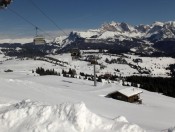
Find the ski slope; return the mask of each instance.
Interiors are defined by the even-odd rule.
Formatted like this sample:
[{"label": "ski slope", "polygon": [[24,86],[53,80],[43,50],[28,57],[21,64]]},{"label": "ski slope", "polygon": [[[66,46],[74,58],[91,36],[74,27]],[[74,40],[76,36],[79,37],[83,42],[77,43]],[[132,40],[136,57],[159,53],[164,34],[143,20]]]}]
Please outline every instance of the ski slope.
[{"label": "ski slope", "polygon": [[[128,87],[121,86],[120,82],[116,82],[111,84],[102,83],[98,83],[97,87],[93,87],[93,82],[85,80],[69,78],[65,78],[60,76],[39,76],[31,71],[38,67],[42,67],[46,69],[54,69],[59,72],[72,68],[76,69],[77,73],[82,72],[90,74],[93,72],[93,67],[86,62],[78,60],[72,60],[69,54],[57,55],[50,56],[68,63],[63,66],[53,64],[48,62],[28,59],[18,59],[7,57],[2,54],[0,56],[1,61],[0,66],[0,130],[3,132],[38,131],[42,132],[46,131],[75,132],[87,132],[91,131],[98,132],[132,132],[141,132],[145,131],[152,132],[162,132],[160,131],[170,132],[174,131],[175,121],[175,117],[174,113],[175,109],[175,99],[156,93],[149,92],[145,90],[142,90],[141,98],[143,99],[143,104],[141,105],[124,102],[108,98],[104,96],[114,91],[123,89]],[[162,75],[169,70],[163,70],[169,64],[174,63],[174,59],[170,58],[140,58],[143,60],[143,64],[139,63],[137,65],[142,65],[155,70],[158,76],[162,70]],[[113,64],[108,66],[103,70],[99,72],[113,72],[113,68],[118,68],[126,74],[131,75],[135,70],[126,65],[122,64]],[[137,56],[128,55],[125,59],[132,64],[132,60],[139,57]],[[103,62],[108,57],[109,59],[113,58],[117,58],[117,56],[110,56],[104,55],[99,61]],[[13,70],[13,72],[3,72],[9,69]],[[162,69],[159,71],[155,69]],[[155,68],[156,65],[159,68]]]},{"label": "ski slope", "polygon": [[1,73],[0,76],[0,123],[0,129],[4,131],[42,131],[76,131],[109,131],[123,131],[121,132],[129,131],[151,131],[155,132],[167,129],[175,125],[175,118],[174,114],[175,108],[175,99],[155,93],[153,93],[143,90],[143,94],[141,94],[141,98],[144,100],[142,105],[128,103],[103,97],[113,91],[125,88],[118,83],[116,84],[106,84],[98,83],[97,87],[93,87],[93,82],[83,80],[53,76],[40,76],[26,75],[19,73]]}]

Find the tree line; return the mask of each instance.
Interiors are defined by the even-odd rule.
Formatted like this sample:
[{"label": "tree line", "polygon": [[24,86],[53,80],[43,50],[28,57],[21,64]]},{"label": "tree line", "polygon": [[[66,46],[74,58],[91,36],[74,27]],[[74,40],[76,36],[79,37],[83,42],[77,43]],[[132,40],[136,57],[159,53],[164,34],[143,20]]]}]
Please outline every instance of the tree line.
[{"label": "tree line", "polygon": [[126,77],[126,80],[127,82],[131,82],[132,86],[137,86],[137,84],[140,84],[140,88],[153,92],[156,92],[161,93],[167,96],[174,97],[175,97],[175,78],[167,78],[157,77],[153,77],[137,76],[132,76],[130,77]]},{"label": "tree line", "polygon": [[169,68],[168,68],[170,71],[171,72],[170,75],[175,78],[175,64],[173,64],[169,65]]},{"label": "tree line", "polygon": [[59,75],[61,74],[57,72],[53,69],[45,69],[47,70],[43,69],[45,68],[39,67],[36,69],[36,73],[40,75],[40,76],[47,75]]}]

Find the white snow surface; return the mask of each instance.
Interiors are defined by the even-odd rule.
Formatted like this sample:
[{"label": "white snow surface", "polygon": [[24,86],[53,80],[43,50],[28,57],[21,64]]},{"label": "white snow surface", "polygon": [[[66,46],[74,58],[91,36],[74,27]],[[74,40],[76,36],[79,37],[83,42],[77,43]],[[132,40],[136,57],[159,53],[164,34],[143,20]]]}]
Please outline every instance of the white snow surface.
[{"label": "white snow surface", "polygon": [[[155,77],[158,76],[166,77],[170,76],[167,74],[171,72],[167,68],[168,66],[175,63],[175,59],[170,57],[142,57],[134,55],[130,55],[126,54],[123,58],[124,59],[129,63],[140,66],[141,68],[145,69],[145,68],[151,71],[150,75]],[[84,55],[85,59],[87,55],[95,55],[99,57],[98,63],[106,66],[106,68],[102,69],[101,70],[98,64],[97,67],[97,74],[104,74],[108,73],[125,76],[130,76],[136,73],[136,75],[140,75],[139,74],[137,70],[130,67],[129,65],[125,64],[109,64],[105,62],[106,58],[110,60],[120,58],[120,56],[104,55],[96,53],[94,54],[88,54]],[[72,68],[75,69],[79,74],[79,72],[83,72],[87,74],[93,74],[93,66],[88,63],[88,62],[77,60],[72,60],[70,54],[64,54],[60,55],[48,55],[61,61],[63,61],[63,60],[69,63],[67,66],[68,67],[60,68],[62,69],[69,70],[67,69]],[[133,62],[133,59],[142,59],[143,62],[138,64]],[[115,69],[119,69],[120,72],[116,72]],[[91,52],[95,52],[97,51],[93,51]],[[89,52],[88,50],[87,52]]]},{"label": "white snow surface", "polygon": [[85,38],[89,38],[95,35],[98,35],[98,30],[94,31],[96,30],[89,30],[86,32],[82,32],[84,31],[78,32],[79,36]]},{"label": "white snow surface", "polygon": [[63,43],[63,39],[64,40],[68,37],[66,36],[60,36],[56,38],[55,39],[54,41],[60,44],[61,47]]},{"label": "white snow surface", "polygon": [[[8,70],[9,69],[14,70],[14,72],[18,72],[22,74],[25,73],[31,74],[31,71],[36,69],[38,67],[42,67],[46,69],[53,69],[53,68],[58,72],[62,72],[62,68],[63,69],[67,71],[70,69],[68,68],[74,69],[76,70],[78,75],[81,71],[87,74],[93,74],[93,67],[90,63],[90,62],[78,60],[72,60],[70,54],[54,55],[47,55],[50,57],[57,59],[57,60],[66,62],[67,64],[63,63],[59,63],[62,65],[56,65],[48,62],[42,61],[35,61],[30,59],[26,59],[22,60],[8,57],[3,54],[0,54],[0,71]],[[125,59],[128,63],[138,66],[139,66],[143,69],[151,70],[150,71],[150,76],[156,77],[159,76],[165,77],[169,77],[170,72],[171,71],[166,68],[168,68],[170,64],[174,64],[175,63],[175,59],[170,57],[142,57],[134,55],[127,55],[127,54],[121,58]],[[106,67],[104,69],[100,69],[99,65],[96,66],[97,70],[97,75],[106,74],[106,73],[111,74],[121,75],[123,76],[140,75],[137,70],[131,67],[127,64],[120,64],[112,63],[114,64],[109,64],[105,62],[106,58],[110,60],[113,59],[117,59],[121,56],[104,55],[96,53],[94,54],[100,58],[100,59],[97,60],[99,64],[103,65]],[[142,59],[142,64],[141,62],[137,63],[133,62],[133,59]],[[92,54],[86,54],[82,56],[85,58],[89,55],[94,55]],[[116,72],[117,68],[120,72]],[[91,52],[96,52],[95,50]]]},{"label": "white snow surface", "polygon": [[95,131],[93,132],[100,131],[107,131],[105,132],[113,131],[128,132],[132,131],[139,132],[145,131],[138,126],[133,124],[129,124],[124,117],[120,117],[113,120],[106,119],[95,114],[89,111],[86,107],[84,103],[75,103],[77,104],[66,103],[58,105],[53,106],[45,105],[42,104],[37,102],[33,102],[29,100],[24,100],[20,102],[3,107],[0,108],[0,125],[1,131],[25,132],[23,131],[31,132],[35,131],[40,132],[47,132],[45,131],[54,132],[84,132]]},{"label": "white snow surface", "polygon": [[[47,62],[35,60],[22,60],[6,57],[2,54],[0,54],[0,127],[0,131],[4,132],[37,131],[49,131],[74,132],[83,131],[111,132],[115,131],[119,132],[132,131],[144,131],[159,132],[164,130],[174,132],[175,121],[175,117],[174,113],[175,109],[175,99],[156,93],[149,92],[145,90],[142,90],[141,98],[143,101],[143,105],[133,104],[104,97],[108,94],[115,91],[128,88],[123,86],[118,81],[111,84],[106,82],[97,84],[97,88],[93,86],[93,82],[79,79],[67,78],[56,76],[39,76],[31,72],[38,67],[42,67],[46,69],[54,69],[60,73],[63,69],[67,70],[70,68],[75,68],[79,74],[79,72],[83,72],[91,74],[93,70],[93,66],[88,66],[88,62],[77,60],[71,60],[70,55],[66,54],[53,56],[50,56],[68,63],[63,66],[56,66],[53,64]],[[139,58],[143,59],[143,63],[138,63],[139,66],[149,69],[158,76],[166,74],[163,74],[169,71],[164,69],[170,64],[175,62],[173,58],[162,57],[156,58],[142,57],[131,55],[125,55],[128,62],[134,64],[133,59]],[[108,66],[97,74],[108,72],[114,72],[114,69],[118,69],[125,75],[129,75],[137,71],[124,64],[114,64],[110,65],[103,62],[106,58],[110,59],[119,57],[117,56],[110,56],[104,55],[105,56],[98,55],[103,58],[98,62],[103,63]],[[12,73],[6,73],[3,71],[8,69],[14,70]],[[63,111],[62,115],[57,111]]]},{"label": "white snow surface", "polygon": [[[71,131],[97,131],[101,132],[105,131],[108,132],[115,131],[120,132],[131,131],[135,132],[144,130],[154,132],[160,131],[169,128],[175,124],[175,118],[174,114],[175,108],[174,104],[175,100],[174,98],[167,97],[160,94],[149,92],[144,90],[140,98],[144,100],[142,105],[134,104],[103,97],[107,94],[117,90],[127,88],[119,85],[121,84],[108,84],[98,83],[97,87],[93,87],[93,82],[83,80],[53,76],[35,76],[22,74],[17,72],[11,73],[0,73],[0,123],[0,129],[5,132],[10,131],[14,132],[23,131],[33,131],[31,130],[46,131],[53,130],[57,131],[61,130],[66,132]],[[133,125],[137,123],[140,127]],[[30,99],[34,101],[24,100],[26,99]]]}]

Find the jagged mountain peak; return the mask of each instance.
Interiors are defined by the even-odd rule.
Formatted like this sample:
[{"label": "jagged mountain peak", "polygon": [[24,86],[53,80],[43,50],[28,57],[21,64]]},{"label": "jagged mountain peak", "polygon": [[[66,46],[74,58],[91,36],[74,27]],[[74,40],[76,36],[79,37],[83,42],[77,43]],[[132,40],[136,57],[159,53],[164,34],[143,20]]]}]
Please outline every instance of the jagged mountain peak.
[{"label": "jagged mountain peak", "polygon": [[141,24],[136,26],[135,25],[135,29],[139,32],[146,33],[149,29],[150,31],[151,26],[150,28],[150,25],[147,25]]},{"label": "jagged mountain peak", "polygon": [[175,39],[175,23],[174,21],[170,21],[168,22],[163,22],[165,23],[161,22],[154,22],[151,26],[151,28],[148,32],[146,36],[146,38],[149,38],[154,41],[161,41],[165,39]]},{"label": "jagged mountain peak", "polygon": [[152,28],[156,27],[165,28],[175,28],[175,21],[161,22],[157,21],[150,25],[151,27]]},{"label": "jagged mountain peak", "polygon": [[117,22],[111,21],[113,22],[104,24],[101,26],[101,30],[105,32],[105,31],[120,32],[131,32],[135,30],[134,27],[124,22],[119,23]]},{"label": "jagged mountain peak", "polygon": [[119,42],[123,42],[124,40],[131,41],[131,42],[136,39],[141,40],[145,40],[150,43],[154,43],[154,42],[166,39],[175,39],[175,21],[163,22],[159,22],[157,21],[149,25],[140,24],[140,25],[133,26],[124,22],[117,22],[111,21],[113,22],[103,24],[100,28],[94,29],[90,29],[86,31],[75,31],[71,32],[69,36],[64,39],[62,37],[57,39],[58,40],[57,42],[62,45],[70,44],[74,42],[78,39],[84,40],[87,43],[92,43],[90,44],[97,43],[114,44]]},{"label": "jagged mountain peak", "polygon": [[121,29],[117,29],[116,27],[118,24],[114,22],[110,23],[106,23],[102,25],[100,29],[102,32],[109,31],[115,32],[116,31],[121,31]]}]

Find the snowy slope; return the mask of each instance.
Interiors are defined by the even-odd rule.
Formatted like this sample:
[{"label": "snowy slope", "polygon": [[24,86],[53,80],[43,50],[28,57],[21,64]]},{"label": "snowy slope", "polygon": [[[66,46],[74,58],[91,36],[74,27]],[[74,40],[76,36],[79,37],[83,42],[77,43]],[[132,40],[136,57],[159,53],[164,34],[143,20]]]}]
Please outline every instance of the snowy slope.
[{"label": "snowy slope", "polygon": [[[122,56],[122,59],[126,60],[127,64],[120,64],[114,63],[110,64],[105,62],[106,59],[110,60],[114,59],[118,60],[117,59],[121,58],[121,57],[121,55],[111,56],[113,55],[105,55],[98,53],[94,54],[99,57],[98,61],[99,65],[96,66],[97,75],[110,74],[116,75],[120,76],[120,75],[124,76],[141,75],[138,70],[134,68],[129,65],[130,64],[141,67],[143,70],[150,71],[149,75],[148,73],[147,75],[155,77],[169,77],[170,75],[170,70],[166,69],[168,68],[170,64],[174,64],[175,63],[175,59],[170,57],[142,57],[134,55],[130,55],[126,54]],[[30,59],[26,59],[22,60],[8,57],[3,55],[4,54],[0,54],[0,72],[4,72],[6,70],[10,69],[21,74],[32,74],[32,70],[36,70],[36,68],[41,67],[45,69],[56,69],[54,70],[61,73],[63,69],[64,70],[68,71],[70,69],[68,68],[75,69],[78,75],[80,72],[84,72],[86,74],[93,74],[93,66],[90,62],[82,60],[85,59],[88,56],[93,54],[84,54],[81,60],[72,60],[72,59],[69,53],[68,54],[52,55],[48,55],[48,57],[51,57],[57,59],[57,60],[65,62],[66,63],[57,63],[61,65],[56,65],[55,63],[51,63],[44,61],[34,60]],[[133,61],[135,59],[140,59],[143,61],[138,63],[137,63]],[[106,66],[104,68],[100,68],[100,65]],[[116,70],[118,69],[119,71]]]},{"label": "snowy slope", "polygon": [[[175,99],[158,94],[142,90],[141,98],[144,100],[142,105],[128,103],[103,97],[114,91],[123,89],[128,87],[122,87],[118,81],[112,84],[98,83],[97,87],[93,87],[93,82],[79,79],[66,78],[57,76],[39,76],[31,72],[38,67],[42,67],[46,69],[54,69],[59,72],[72,68],[76,69],[77,73],[84,72],[89,74],[93,74],[93,66],[87,62],[78,60],[72,60],[70,54],[54,55],[49,56],[68,63],[63,65],[65,66],[57,65],[45,61],[33,60],[21,60],[13,58],[5,57],[1,53],[0,76],[0,129],[6,132],[9,131],[32,131],[34,130],[47,131],[51,130],[56,131],[60,129],[66,131],[86,131],[90,130],[95,131],[128,131],[141,131],[143,130],[156,132],[164,130],[168,131],[168,128],[175,126],[175,118],[174,114],[175,108]],[[156,58],[142,57],[131,55],[124,55],[123,57],[130,63],[144,67],[151,70],[152,74],[156,76],[168,76],[164,73],[170,72],[164,68],[170,64],[175,62],[173,58],[160,57]],[[99,54],[98,57],[100,58],[99,63],[103,63],[107,66],[105,69],[99,70],[98,74],[107,73],[115,73],[114,69],[119,69],[120,73],[125,76],[130,75],[138,71],[125,64],[108,64],[104,62],[106,58],[111,59],[116,59],[121,56],[103,55]],[[136,64],[132,59],[142,59],[143,62]],[[3,72],[9,69],[13,70],[12,74]],[[58,123],[65,127],[60,128]],[[82,117],[87,120],[82,121]],[[60,115],[59,111],[63,111]],[[121,121],[126,121],[123,123],[119,122]]]},{"label": "snowy slope", "polygon": [[[175,63],[175,59],[170,57],[142,57],[135,55],[131,55],[125,54],[122,58],[126,60],[128,64],[129,63],[138,66],[139,66],[143,69],[145,69],[145,68],[151,72],[150,75],[151,76],[157,76],[168,77],[170,72],[171,71],[166,68],[171,64],[173,64]],[[125,76],[130,76],[136,74],[136,75],[140,75],[137,70],[131,67],[127,64],[115,64],[117,63],[109,64],[105,62],[106,59],[110,60],[115,59],[117,59],[121,57],[122,56],[118,55],[114,56],[109,54],[110,55],[105,55],[100,53],[97,53],[93,54],[83,54],[83,58],[85,58],[89,55],[95,55],[99,57],[100,59],[97,60],[99,64],[106,66],[106,68],[102,69],[101,70],[99,65],[97,65],[97,73],[98,75],[108,73]],[[77,60],[72,60],[70,54],[64,54],[60,55],[48,55],[61,61],[65,61],[68,62],[68,65],[62,69],[68,70],[70,68],[74,69],[78,72],[77,73],[83,72],[89,74],[93,74],[93,67],[89,62]],[[135,59],[140,59],[143,61],[140,63],[136,63],[132,61]],[[117,68],[120,72],[116,72]],[[94,51],[89,51],[92,52],[96,52]]]},{"label": "snowy slope", "polygon": [[[130,58],[126,58],[127,61],[133,64],[135,64],[143,68],[145,68],[151,71],[151,76],[159,76],[166,77],[167,75],[167,73],[171,72],[165,68],[169,67],[170,64],[174,64],[175,63],[175,59],[170,57],[142,57],[131,55],[125,55],[129,57]],[[139,63],[137,64],[132,61],[134,59],[142,59],[142,63]]]},{"label": "snowy slope", "polygon": [[[1,104],[0,111],[0,127],[2,131],[17,131],[15,132],[24,131],[66,131],[64,132],[73,131],[77,132],[92,131],[120,131],[122,132],[129,131],[127,132],[134,131],[142,132],[144,130],[137,126],[133,124],[129,124],[127,120],[123,117],[119,117],[114,119],[108,119],[94,114],[87,109],[84,103],[80,103],[76,104],[68,103],[62,104],[55,106],[50,106],[28,100],[17,103],[7,104]],[[76,87],[72,85],[72,88],[66,90],[64,85],[61,84],[69,85],[70,81],[65,78],[60,79],[60,87],[56,87],[57,84],[53,84],[52,86],[48,83],[45,85],[34,82],[30,80],[31,78],[27,81],[26,79],[22,81],[18,75],[17,79],[7,79],[8,76],[4,75],[5,79],[1,78],[0,82],[5,82],[1,86],[1,97],[4,97],[14,99],[29,98],[40,100],[46,100],[43,102],[58,104],[63,101],[64,102],[78,102],[84,99],[77,93],[81,93],[81,88],[76,89]],[[84,90],[90,90],[87,85]],[[12,73],[11,77],[16,77]],[[9,93],[8,95],[9,89],[13,94]],[[34,78],[41,82],[40,79]],[[58,92],[62,90],[62,94]],[[66,97],[66,93],[70,95]],[[75,83],[77,87],[78,85]],[[67,92],[70,91],[71,93]],[[93,95],[90,96],[93,97]]]},{"label": "snowy slope", "polygon": [[[91,129],[95,131],[96,129],[100,131],[130,131],[132,129],[140,131],[142,130],[137,126],[126,123],[118,125],[113,119],[117,117],[122,116],[126,117],[128,121],[132,123],[137,124],[144,129],[148,131],[160,131],[174,126],[175,122],[175,118],[174,113],[175,109],[174,102],[175,104],[175,99],[171,98],[155,93],[153,93],[143,90],[143,94],[140,95],[143,100],[143,105],[132,104],[107,98],[103,97],[113,91],[121,89],[127,87],[120,86],[120,84],[104,84],[98,83],[97,87],[93,87],[93,82],[86,81],[69,78],[66,78],[54,76],[31,76],[18,73],[1,73],[0,76],[0,100],[1,108],[0,106],[1,115],[0,115],[2,123],[7,124],[0,127],[5,131],[12,130],[13,127],[15,131],[28,129],[43,130],[48,131],[50,123],[54,130],[57,130],[61,128],[54,123],[59,122],[63,126],[65,126],[65,131],[77,131],[84,128],[78,128],[83,125],[86,129],[90,130]],[[95,123],[94,122],[93,118],[89,118],[89,112],[95,113]],[[24,99],[30,99],[35,101],[21,101]],[[85,124],[80,124],[84,122],[84,117],[86,120]],[[72,117],[76,117],[74,121],[72,121]],[[80,119],[82,120],[78,123],[75,122]],[[66,110],[69,114],[67,115],[64,110]],[[33,127],[37,122],[38,126]],[[16,116],[21,118],[16,118],[19,120],[15,120]],[[58,111],[62,111],[61,115]],[[19,122],[15,126],[15,122]],[[37,103],[38,101],[44,103]],[[71,102],[65,104],[64,102]],[[83,103],[77,103],[78,102],[85,102]],[[9,122],[12,121],[14,118],[14,122]],[[83,119],[79,117],[83,116]],[[61,119],[60,116],[63,116]],[[78,114],[74,114],[77,112]]]}]

